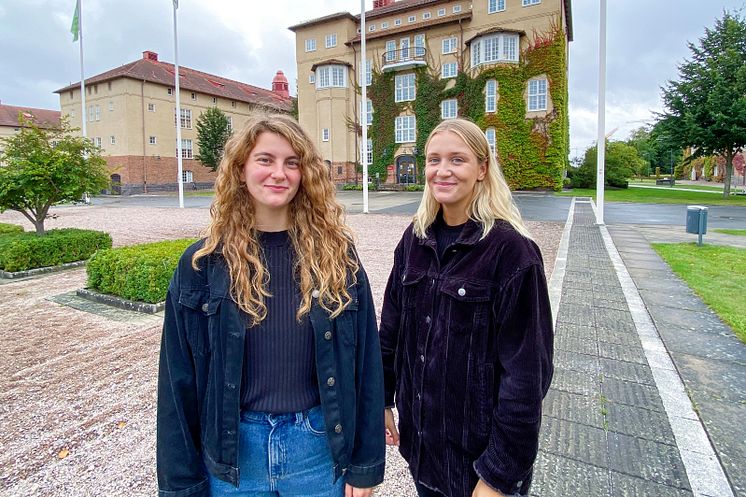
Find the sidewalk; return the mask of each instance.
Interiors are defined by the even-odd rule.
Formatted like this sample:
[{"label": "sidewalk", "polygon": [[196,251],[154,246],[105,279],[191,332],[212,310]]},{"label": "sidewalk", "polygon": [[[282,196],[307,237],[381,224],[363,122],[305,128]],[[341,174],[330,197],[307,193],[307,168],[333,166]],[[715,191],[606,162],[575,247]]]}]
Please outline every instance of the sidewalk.
[{"label": "sidewalk", "polygon": [[[571,208],[566,231],[550,286],[556,318],[555,357],[555,378],[544,405],[544,418],[532,495],[544,497],[575,495],[582,496],[743,496],[744,450],[743,421],[746,377],[746,347],[735,338],[671,273],[640,235],[631,229],[613,230],[622,248],[623,262],[606,227],[596,225],[591,202],[576,201]],[[680,299],[669,297],[670,306],[660,312],[647,312],[663,309],[654,298],[673,294],[674,287]],[[689,352],[689,372],[681,382],[679,360]],[[679,331],[687,332],[690,348],[678,354],[680,343]],[[683,316],[679,311],[686,300],[700,314]],[[708,432],[703,427],[686,390],[702,392],[693,396]],[[728,367],[733,376],[728,383],[719,379]],[[706,396],[724,395],[730,401],[718,403]],[[696,375],[702,371],[712,372],[708,377]],[[714,451],[708,435],[716,442]],[[628,272],[625,264],[636,266]],[[648,268],[644,264],[663,264]],[[709,354],[711,347],[720,353]]]}]

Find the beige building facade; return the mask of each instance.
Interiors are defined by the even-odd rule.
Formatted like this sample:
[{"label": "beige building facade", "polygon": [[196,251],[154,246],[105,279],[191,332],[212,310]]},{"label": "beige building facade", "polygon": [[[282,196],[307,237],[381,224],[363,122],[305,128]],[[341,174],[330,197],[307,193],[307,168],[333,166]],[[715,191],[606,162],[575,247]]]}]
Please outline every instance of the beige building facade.
[{"label": "beige building facade", "polygon": [[[216,174],[196,160],[198,152],[196,123],[201,113],[212,107],[218,107],[227,115],[233,128],[237,130],[254,112],[290,112],[292,101],[288,92],[287,80],[280,70],[273,81],[273,90],[264,89],[180,66],[180,99],[181,115],[177,121],[174,82],[174,65],[159,60],[157,52],[145,51],[142,59],[86,79],[85,117],[88,136],[100,147],[110,169],[112,182],[112,193],[129,194],[177,189],[176,122],[181,126],[182,148],[182,178],[188,188],[208,188],[213,185]],[[75,83],[59,90],[61,113],[69,118],[73,127],[82,128],[81,83]]]},{"label": "beige building facade", "polygon": [[23,126],[23,119],[31,120],[38,126],[43,128],[48,127],[54,127],[59,125],[61,115],[59,111],[47,109],[43,109],[19,106],[7,105],[0,103],[0,153],[4,148],[2,140],[13,136],[19,132]]},{"label": "beige building facade", "polygon": [[[477,79],[484,70],[504,65],[521,65],[527,49],[537,45],[537,34],[563,32],[565,46],[573,38],[569,0],[375,0],[373,10],[366,12],[366,68],[361,67],[360,17],[343,11],[289,27],[296,35],[299,122],[315,139],[320,151],[329,164],[332,177],[339,183],[357,182],[361,177],[355,163],[362,163],[360,123],[372,124],[377,109],[371,100],[361,104],[361,84],[371,85],[375,74],[394,73],[389,90],[397,105],[410,101],[394,119],[395,123],[382,123],[391,135],[376,138],[392,143],[383,148],[390,158],[385,174],[387,183],[410,183],[422,177],[418,160],[422,153],[417,147],[425,137],[418,136],[423,130],[415,103],[420,85],[417,74],[424,69],[445,84],[444,96],[455,85],[460,72]],[[561,83],[567,85],[566,68],[558,81],[538,73],[524,81],[525,121],[553,119],[557,112],[548,85]],[[500,102],[500,80],[485,83],[485,113],[496,113]],[[458,108],[463,96],[448,98],[443,96],[440,102],[441,118],[463,116],[466,110]],[[483,126],[496,152],[500,147],[495,132]],[[369,151],[365,160],[372,164],[375,159]]]}]

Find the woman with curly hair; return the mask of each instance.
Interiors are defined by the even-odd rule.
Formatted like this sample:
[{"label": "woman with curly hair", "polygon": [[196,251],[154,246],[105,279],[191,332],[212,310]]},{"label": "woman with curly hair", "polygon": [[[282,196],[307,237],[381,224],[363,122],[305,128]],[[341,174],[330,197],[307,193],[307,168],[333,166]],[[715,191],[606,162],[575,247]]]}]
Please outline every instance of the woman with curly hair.
[{"label": "woman with curly hair", "polygon": [[308,136],[293,119],[285,116],[256,116],[227,142],[216,182],[211,224],[206,237],[188,248],[180,260],[168,291],[161,347],[157,415],[157,470],[160,496],[367,497],[383,477],[385,447],[383,433],[383,376],[374,309],[367,276],[355,254],[351,234],[342,222],[342,207],[335,201],[334,188],[324,163]]}]

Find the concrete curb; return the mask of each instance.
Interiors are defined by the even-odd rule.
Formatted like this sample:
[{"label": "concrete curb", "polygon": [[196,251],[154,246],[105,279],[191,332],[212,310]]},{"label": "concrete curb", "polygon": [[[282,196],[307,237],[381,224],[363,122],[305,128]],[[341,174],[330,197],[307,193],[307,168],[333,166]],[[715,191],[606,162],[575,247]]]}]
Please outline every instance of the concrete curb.
[{"label": "concrete curb", "polygon": [[9,272],[0,269],[0,278],[5,279],[19,279],[26,278],[49,273],[54,273],[70,269],[75,269],[84,266],[88,261],[76,261],[69,263],[65,263],[61,265],[30,269],[25,271]]},{"label": "concrete curb", "polygon": [[165,301],[154,304],[133,301],[110,295],[97,292],[89,289],[84,288],[76,290],[76,294],[81,297],[92,301],[108,305],[122,309],[149,314],[154,314],[163,311],[165,307]]},{"label": "concrete curb", "polygon": [[561,298],[562,290],[567,263],[567,259],[570,237],[570,233],[572,228],[575,208],[575,198],[573,196],[569,210],[568,215],[556,255],[554,267],[548,285],[548,290],[550,301],[554,327],[558,327],[556,322]]}]

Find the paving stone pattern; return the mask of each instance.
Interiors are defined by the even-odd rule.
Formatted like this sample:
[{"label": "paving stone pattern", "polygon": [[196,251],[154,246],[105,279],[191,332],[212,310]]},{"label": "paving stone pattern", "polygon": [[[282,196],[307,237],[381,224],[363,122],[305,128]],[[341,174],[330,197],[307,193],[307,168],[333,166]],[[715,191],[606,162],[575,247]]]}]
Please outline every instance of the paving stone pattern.
[{"label": "paving stone pattern", "polygon": [[568,259],[557,320],[555,340],[555,377],[545,402],[539,453],[531,495],[545,497],[574,495],[583,496],[645,496],[684,497],[692,494],[683,463],[621,287],[605,247],[590,204],[576,203],[572,229],[570,235]]}]

